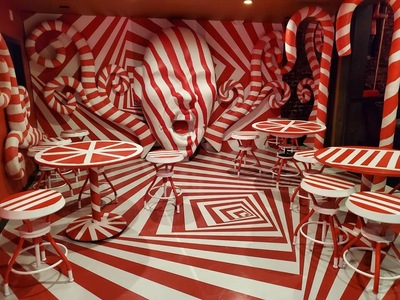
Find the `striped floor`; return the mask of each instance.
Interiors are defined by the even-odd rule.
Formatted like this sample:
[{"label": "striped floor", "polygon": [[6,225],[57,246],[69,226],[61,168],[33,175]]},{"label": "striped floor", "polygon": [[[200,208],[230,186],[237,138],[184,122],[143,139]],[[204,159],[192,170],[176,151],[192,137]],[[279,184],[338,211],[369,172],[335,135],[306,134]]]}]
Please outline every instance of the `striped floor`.
[{"label": "striped floor", "polygon": [[[151,204],[152,210],[143,209],[143,197],[154,173],[153,167],[144,160],[140,159],[107,169],[107,174],[118,190],[118,204],[112,203],[112,191],[103,192],[103,211],[121,214],[128,222],[128,228],[118,236],[98,243],[74,242],[65,235],[65,227],[76,218],[90,213],[88,191],[84,193],[82,209],[78,209],[76,198],[85,176],[83,171],[78,182],[73,181],[74,196],[65,187],[61,188],[68,204],[53,217],[52,235],[69,249],[68,257],[73,266],[75,281],[68,284],[65,267],[61,265],[55,269],[30,276],[11,274],[11,295],[6,299],[172,299],[360,299],[375,299],[372,294],[372,280],[357,274],[349,268],[337,269],[332,268],[332,248],[308,245],[302,237],[298,245],[292,243],[294,227],[298,224],[300,216],[306,213],[307,207],[296,203],[294,212],[289,209],[289,201],[292,190],[299,182],[299,178],[283,179],[278,190],[268,170],[273,164],[275,156],[261,149],[257,153],[266,171],[260,174],[251,170],[243,170],[239,179],[235,175],[231,163],[235,154],[227,153],[210,154],[202,150],[192,160],[178,164],[175,169],[175,182],[183,191],[183,207],[180,214],[174,214],[174,206],[164,201]],[[4,274],[7,262],[16,246],[18,222],[9,222],[3,231],[0,240],[0,274]],[[400,299],[399,282],[382,281],[378,299]],[[28,253],[18,259],[19,266],[26,268],[32,267],[33,257]],[[368,255],[358,257],[362,264],[368,261]],[[344,209],[339,216],[343,220],[347,219]]]}]

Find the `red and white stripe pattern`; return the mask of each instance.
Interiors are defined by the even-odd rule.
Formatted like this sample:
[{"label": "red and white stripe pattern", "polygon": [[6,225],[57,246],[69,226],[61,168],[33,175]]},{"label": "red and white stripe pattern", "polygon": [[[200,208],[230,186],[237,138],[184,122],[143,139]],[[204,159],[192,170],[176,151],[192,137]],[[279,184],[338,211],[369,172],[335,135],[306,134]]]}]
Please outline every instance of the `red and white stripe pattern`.
[{"label": "red and white stripe pattern", "polygon": [[30,190],[8,196],[1,200],[0,205],[0,217],[10,220],[27,220],[50,215],[62,208],[65,204],[65,200],[61,193],[55,190],[42,189]]},{"label": "red and white stripe pattern", "polygon": [[212,57],[207,44],[203,38],[190,29],[177,27],[171,27],[156,34],[149,42],[144,55],[141,81],[143,94],[142,105],[145,116],[153,134],[164,149],[177,149],[183,151],[186,156],[191,156],[196,150],[204,136],[205,130],[210,118],[213,104],[216,98],[217,90],[215,80],[215,72]]},{"label": "red and white stripe pattern", "polygon": [[0,33],[0,108],[3,109],[7,106],[10,100],[11,96],[11,80],[10,78],[11,74],[15,73],[12,61],[8,49],[7,45],[2,35]]},{"label": "red and white stripe pattern", "polygon": [[[152,147],[155,141],[147,125],[129,114],[122,111],[115,107],[108,97],[104,95],[100,95],[95,80],[96,76],[95,63],[92,51],[84,37],[72,26],[62,21],[57,20],[55,21],[46,21],[36,27],[31,33],[29,37],[26,41],[26,48],[31,60],[46,67],[52,68],[56,67],[61,59],[58,57],[52,60],[45,59],[37,53],[35,45],[41,36],[48,32],[56,31],[67,35],[74,43],[79,53],[81,68],[81,83],[87,98],[86,104],[90,110],[103,118],[111,122],[115,122],[131,131],[138,138],[140,142],[147,151]],[[62,58],[64,53],[61,47],[57,48]]]},{"label": "red and white stripe pattern", "polygon": [[322,196],[339,198],[348,196],[356,191],[354,182],[346,180],[339,176],[324,173],[322,174],[311,174],[306,176],[302,179],[301,186],[304,190],[306,187],[308,192],[312,192],[318,195]]},{"label": "red and white stripe pattern", "polygon": [[[333,45],[334,33],[333,23],[331,16],[319,7],[306,7],[301,9],[292,16],[287,25],[285,36],[285,43],[286,55],[289,62],[295,63],[297,58],[296,38],[297,34],[297,29],[300,23],[305,19],[309,17],[313,17],[320,22],[323,32],[323,42],[321,59],[320,64],[318,91],[317,108],[317,116],[316,121],[322,124],[326,124],[329,78],[330,68]],[[315,135],[314,148],[322,148],[324,143],[325,131]]]},{"label": "red and white stripe pattern", "polygon": [[346,207],[352,212],[361,217],[374,221],[382,222],[383,223],[400,224],[400,197],[397,195],[384,193],[363,191],[365,192],[360,192],[354,193],[350,195],[346,202]]},{"label": "red and white stripe pattern", "polygon": [[[275,182],[269,174],[250,172],[234,179],[230,173],[232,152],[208,153],[199,148],[199,153],[190,161],[177,165],[174,169],[174,182],[184,190],[181,214],[174,214],[171,207],[161,200],[151,212],[142,208],[143,195],[154,177],[154,167],[145,160],[136,160],[107,169],[107,175],[118,190],[119,200],[117,204],[104,205],[102,209],[105,213],[116,211],[122,212],[129,225],[122,234],[95,244],[71,241],[65,234],[65,228],[77,217],[86,214],[89,208],[89,199],[83,199],[84,209],[76,211],[76,201],[70,198],[65,207],[55,216],[51,234],[59,242],[68,245],[68,257],[75,272],[75,282],[68,284],[68,297],[75,299],[90,299],[94,297],[113,300],[118,294],[131,299],[172,299],[214,299],[216,295],[223,295],[228,299],[264,299],[270,295],[278,295],[282,299],[346,299],[370,297],[372,280],[360,276],[349,268],[332,270],[332,250],[311,247],[301,240],[295,248],[292,244],[293,230],[299,222],[299,214],[290,212],[289,199],[292,189],[299,183],[298,179],[282,179],[280,190],[275,189]],[[11,284],[12,296],[19,299],[28,298],[65,299],[65,283],[68,279],[62,268],[55,268],[58,278],[49,282],[29,275],[23,279],[33,283],[28,290],[24,284]],[[2,233],[0,244],[0,264],[6,265],[18,241],[18,222],[8,222]],[[398,283],[389,280],[381,282],[379,298],[396,299]],[[257,154],[266,168],[273,165],[276,155],[263,150],[257,150]],[[366,268],[371,255],[367,254],[359,261]],[[301,214],[308,213],[308,206],[301,206]],[[106,202],[111,192],[102,194]],[[72,185],[79,191],[81,182]]]}]

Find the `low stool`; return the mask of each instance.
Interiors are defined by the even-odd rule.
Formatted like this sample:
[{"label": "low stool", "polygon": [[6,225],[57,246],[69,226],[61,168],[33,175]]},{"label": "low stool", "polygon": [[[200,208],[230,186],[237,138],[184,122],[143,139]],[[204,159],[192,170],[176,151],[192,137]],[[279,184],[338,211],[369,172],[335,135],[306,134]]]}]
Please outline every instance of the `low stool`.
[{"label": "low stool", "polygon": [[[65,200],[59,192],[53,190],[43,189],[38,190],[30,190],[10,195],[0,201],[0,217],[9,220],[20,220],[24,223],[19,228],[19,239],[17,247],[9,261],[3,278],[4,292],[6,296],[10,294],[9,281],[10,272],[22,275],[27,275],[34,274],[48,270],[57,266],[63,262],[68,269],[68,278],[69,282],[74,281],[71,265],[67,258],[68,250],[64,245],[55,242],[50,232],[51,228],[51,224],[50,219],[51,215],[61,209],[65,204]],[[18,256],[24,253],[33,248],[35,255],[35,268],[32,270],[18,270],[13,268]],[[45,247],[51,245],[57,253],[60,259],[51,265],[45,264],[46,256]],[[33,244],[23,249],[22,249],[25,239],[32,239]],[[48,242],[42,240],[44,236],[47,238]]]}]

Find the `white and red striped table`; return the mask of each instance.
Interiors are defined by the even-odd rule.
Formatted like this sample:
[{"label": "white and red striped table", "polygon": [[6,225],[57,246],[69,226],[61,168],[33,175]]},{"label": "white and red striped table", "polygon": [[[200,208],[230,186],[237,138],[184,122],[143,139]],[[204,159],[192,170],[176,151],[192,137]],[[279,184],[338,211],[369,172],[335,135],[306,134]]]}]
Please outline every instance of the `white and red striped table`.
[{"label": "white and red striped table", "polygon": [[315,152],[315,158],[320,162],[325,165],[365,175],[380,175],[386,177],[400,177],[400,150],[379,148],[375,147],[347,146],[341,146],[339,147],[331,147],[320,149]]},{"label": "white and red striped table", "polygon": [[272,119],[270,120],[262,121],[252,124],[252,127],[256,130],[268,133],[276,137],[281,138],[297,138],[301,137],[305,135],[314,134],[322,131],[326,129],[325,125],[321,124],[311,121],[298,120],[280,119]]},{"label": "white and red striped table", "polygon": [[143,150],[141,146],[131,142],[100,140],[98,141],[83,141],[61,146],[56,146],[40,152],[35,155],[35,160],[39,163],[46,166],[58,168],[85,168],[89,169],[90,188],[92,214],[80,218],[72,222],[67,228],[66,232],[69,237],[75,240],[84,241],[93,241],[102,240],[114,236],[122,231],[126,228],[127,224],[123,217],[112,213],[101,213],[98,176],[99,171],[102,167],[122,162],[139,157]]}]

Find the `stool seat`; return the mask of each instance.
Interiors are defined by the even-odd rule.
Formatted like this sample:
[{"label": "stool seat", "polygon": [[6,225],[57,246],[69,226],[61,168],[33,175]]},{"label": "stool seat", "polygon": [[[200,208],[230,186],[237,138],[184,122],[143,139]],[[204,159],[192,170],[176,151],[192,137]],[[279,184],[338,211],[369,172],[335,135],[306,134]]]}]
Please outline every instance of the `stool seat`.
[{"label": "stool seat", "polygon": [[310,193],[325,197],[338,198],[346,197],[355,192],[356,192],[355,184],[337,175],[329,174],[311,174],[303,178],[300,187]]},{"label": "stool seat", "polygon": [[48,137],[50,138],[45,138],[39,141],[38,145],[41,146],[56,146],[65,145],[70,143],[73,141],[69,138],[55,137]]},{"label": "stool seat", "polygon": [[296,151],[293,157],[296,161],[308,164],[313,164],[318,163],[318,162],[315,157],[314,154],[316,151],[316,149],[311,149],[309,150],[304,150]]},{"label": "stool seat", "polygon": [[[155,150],[149,152],[146,157],[146,160],[150,162],[154,166],[156,173],[153,178],[152,182],[146,192],[144,199],[144,208],[148,209],[150,208],[149,203],[151,199],[165,200],[174,199],[176,212],[180,214],[180,208],[182,204],[182,200],[181,198],[182,192],[181,188],[175,185],[173,181],[174,169],[175,164],[184,160],[184,155],[178,150]],[[161,179],[161,183],[156,184],[157,178]],[[147,201],[145,200],[148,195],[151,198]],[[161,195],[157,192],[162,191]]]},{"label": "stool seat", "polygon": [[89,135],[89,131],[86,129],[69,129],[71,130],[66,130],[61,132],[60,136],[63,138],[78,138],[83,139],[84,137]]},{"label": "stool seat", "polygon": [[261,164],[259,160],[255,154],[253,150],[253,144],[255,139],[259,138],[258,132],[254,131],[236,131],[232,133],[231,138],[237,140],[239,144],[238,150],[239,150],[233,162],[234,169],[237,170],[237,176],[240,176],[240,172],[243,166],[244,167],[256,169],[261,173]]},{"label": "stool seat", "polygon": [[[68,271],[68,277],[70,282],[74,281],[71,264],[66,257],[68,250],[64,245],[55,242],[50,232],[50,215],[61,209],[65,204],[65,198],[58,192],[53,190],[41,189],[39,190],[30,190],[10,195],[0,201],[0,218],[11,220],[23,220],[23,225],[18,228],[19,234],[19,241],[16,249],[9,262],[4,275],[4,293],[6,296],[10,294],[9,281],[9,276],[11,272],[23,275],[35,274],[53,268],[64,261]],[[13,268],[17,258],[21,254],[26,252],[31,249],[34,249],[36,266],[33,270],[29,269],[17,270]],[[41,266],[46,259],[45,247],[51,244],[61,259],[52,264]],[[22,250],[23,244],[25,239],[32,239],[33,245],[27,247]],[[47,237],[48,242],[41,241],[43,236]]]}]

